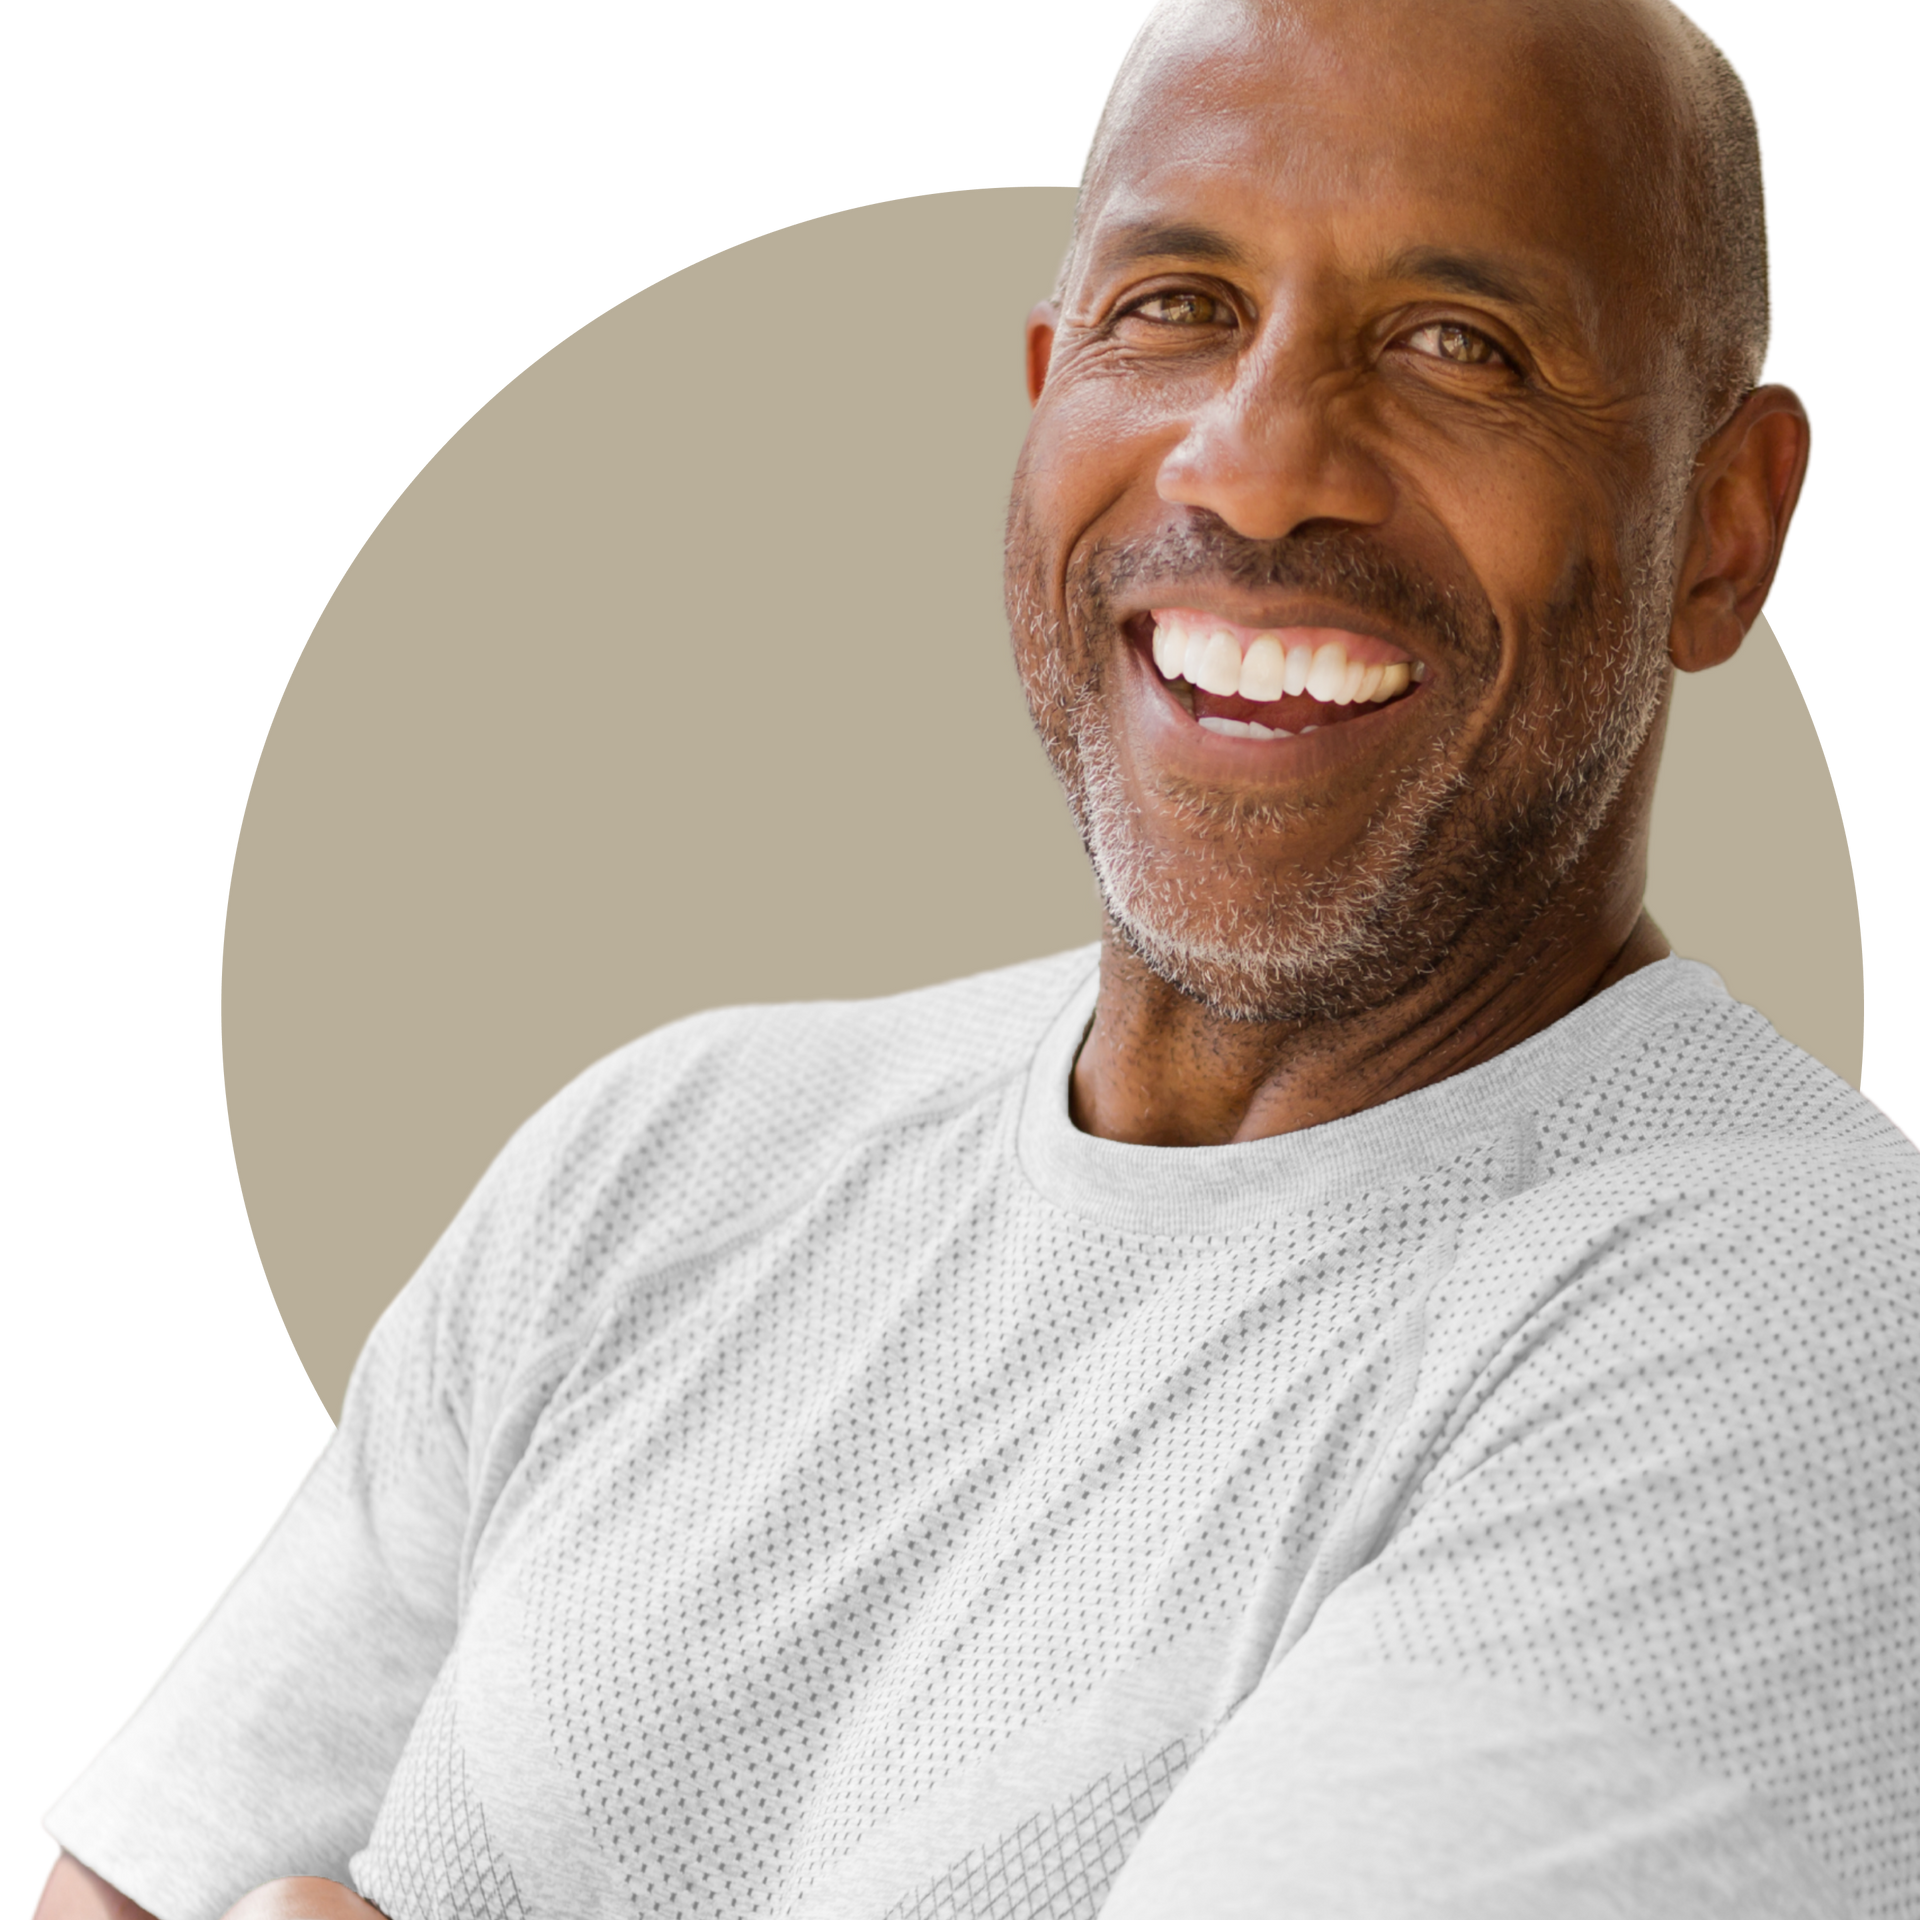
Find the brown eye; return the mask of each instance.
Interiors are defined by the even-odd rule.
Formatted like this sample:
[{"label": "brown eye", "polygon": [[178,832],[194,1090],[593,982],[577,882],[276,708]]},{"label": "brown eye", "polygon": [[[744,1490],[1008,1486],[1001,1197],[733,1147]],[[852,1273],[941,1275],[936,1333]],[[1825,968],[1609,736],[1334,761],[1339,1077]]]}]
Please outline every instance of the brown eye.
[{"label": "brown eye", "polygon": [[1488,337],[1475,329],[1453,322],[1435,322],[1418,329],[1407,337],[1408,344],[1418,351],[1453,364],[1471,366],[1506,363],[1506,357]]},{"label": "brown eye", "polygon": [[1149,296],[1129,309],[1128,316],[1174,326],[1205,326],[1230,321],[1233,315],[1224,302],[1206,293],[1193,291],[1172,291]]}]

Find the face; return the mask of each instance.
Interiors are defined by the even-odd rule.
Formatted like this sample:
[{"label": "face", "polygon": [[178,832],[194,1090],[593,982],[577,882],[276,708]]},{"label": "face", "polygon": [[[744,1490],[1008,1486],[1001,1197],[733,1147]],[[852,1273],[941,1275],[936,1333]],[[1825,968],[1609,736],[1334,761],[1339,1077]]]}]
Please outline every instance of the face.
[{"label": "face", "polygon": [[1645,788],[1665,689],[1674,535],[1689,460],[1677,451],[1673,381],[1635,282],[1636,245],[1617,205],[1616,130],[1581,124],[1581,92],[1558,56],[1498,17],[1347,0],[1264,24],[1231,6],[1185,14],[1138,65],[1082,204],[1082,224],[1058,306],[1037,314],[1029,345],[1038,396],[1009,514],[1008,603],[1028,701],[1089,845],[1115,931],[1156,973],[1232,1018],[1331,1018],[1380,1003],[1465,953],[1500,951],[1543,914],[1577,911],[1580,892],[1639,846],[1621,796]]}]

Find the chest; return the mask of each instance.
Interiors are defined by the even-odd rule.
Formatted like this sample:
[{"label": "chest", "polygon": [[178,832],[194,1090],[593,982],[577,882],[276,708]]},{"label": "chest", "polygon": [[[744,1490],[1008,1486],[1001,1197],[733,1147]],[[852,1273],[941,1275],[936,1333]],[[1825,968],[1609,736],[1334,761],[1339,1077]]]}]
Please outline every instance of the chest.
[{"label": "chest", "polygon": [[1259,1678],[1293,1605],[1331,1561],[1394,1411],[1400,1315],[1417,1268],[1417,1236],[1354,1229],[1197,1245],[1103,1238],[995,1190],[896,1195],[890,1208],[861,1207],[842,1189],[751,1240],[647,1277],[611,1304],[535,1425],[480,1541],[450,1706],[497,1833],[541,1826],[514,1806],[565,1802],[591,1858],[618,1865],[650,1912],[883,1915],[915,1885],[1034,1869],[1034,1853],[1092,1847],[1112,1866],[1212,1727]]}]

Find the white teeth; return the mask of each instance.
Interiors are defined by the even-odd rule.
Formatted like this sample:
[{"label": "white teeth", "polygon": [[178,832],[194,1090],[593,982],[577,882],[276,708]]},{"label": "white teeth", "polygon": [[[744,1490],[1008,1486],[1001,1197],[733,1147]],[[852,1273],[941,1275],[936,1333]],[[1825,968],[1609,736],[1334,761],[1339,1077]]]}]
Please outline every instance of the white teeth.
[{"label": "white teeth", "polygon": [[1305,690],[1311,697],[1324,702],[1339,701],[1348,676],[1348,665],[1344,647],[1337,642],[1329,642],[1315,651]]},{"label": "white teeth", "polygon": [[[1330,641],[1316,649],[1301,643],[1285,647],[1273,633],[1256,635],[1242,656],[1236,635],[1224,629],[1193,630],[1173,621],[1156,621],[1151,640],[1155,665],[1168,680],[1180,680],[1220,697],[1240,696],[1262,704],[1304,694],[1328,704],[1381,703],[1428,677],[1424,662],[1372,663],[1350,660],[1342,642]],[[1214,732],[1230,731],[1227,722],[1212,728]],[[1265,738],[1274,730],[1255,728]]]},{"label": "white teeth", "polygon": [[1275,638],[1264,635],[1255,639],[1249,647],[1240,665],[1239,688],[1242,697],[1254,702],[1267,702],[1281,699],[1286,692],[1287,652]]},{"label": "white teeth", "polygon": [[1294,738],[1290,730],[1282,728],[1270,728],[1256,721],[1241,721],[1222,716],[1209,715],[1200,718],[1197,724],[1210,731],[1228,737],[1248,737],[1261,739]]},{"label": "white teeth", "polygon": [[1217,696],[1232,696],[1238,692],[1240,682],[1241,656],[1239,645],[1232,634],[1222,630],[1217,630],[1207,637],[1197,660],[1195,656],[1195,642],[1190,640],[1187,652],[1187,678],[1198,687]]}]

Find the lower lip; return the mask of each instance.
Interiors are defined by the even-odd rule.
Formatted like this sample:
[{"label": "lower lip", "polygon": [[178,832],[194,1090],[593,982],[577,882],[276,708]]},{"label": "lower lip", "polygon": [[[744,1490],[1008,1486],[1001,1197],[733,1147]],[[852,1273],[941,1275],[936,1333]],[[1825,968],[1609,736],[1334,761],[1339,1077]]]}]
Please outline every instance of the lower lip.
[{"label": "lower lip", "polygon": [[1313,775],[1367,755],[1385,743],[1402,712],[1421,698],[1424,685],[1351,718],[1318,725],[1308,732],[1266,737],[1221,734],[1201,726],[1174,693],[1153,662],[1150,642],[1131,638],[1125,649],[1143,692],[1148,735],[1157,754],[1193,759],[1196,769],[1282,777]]}]

